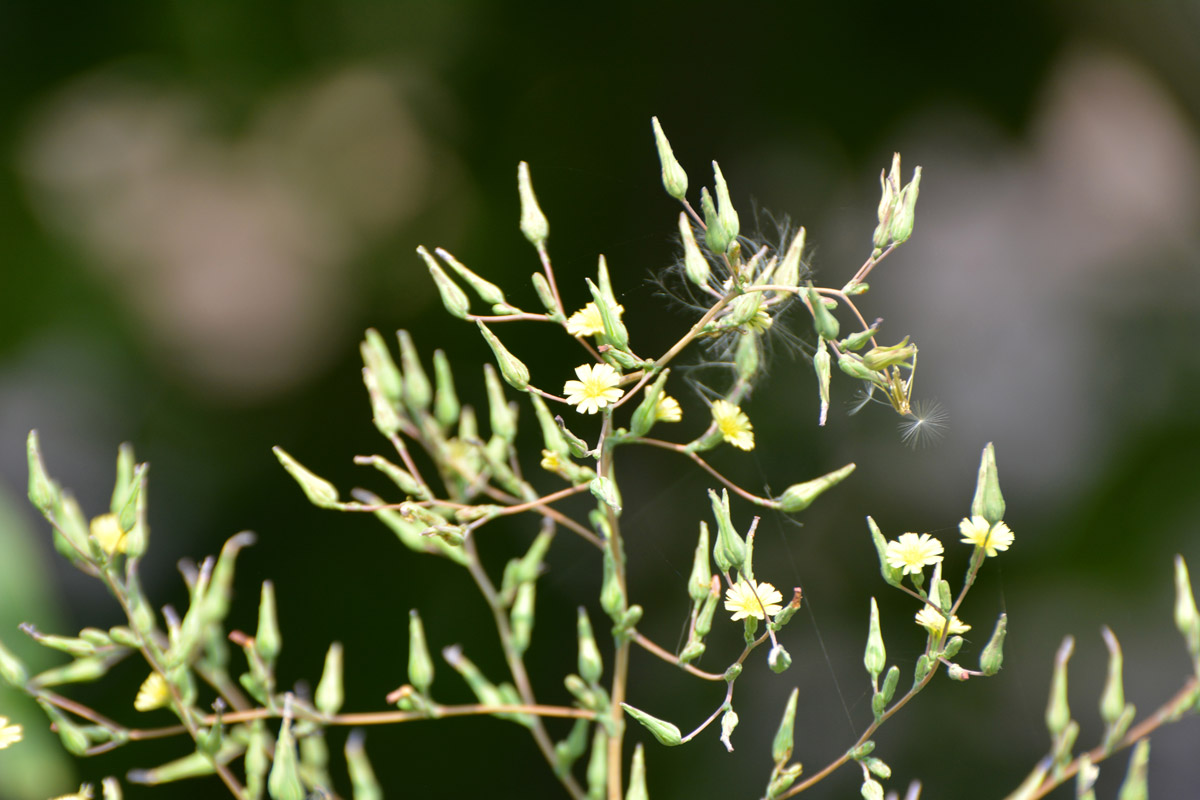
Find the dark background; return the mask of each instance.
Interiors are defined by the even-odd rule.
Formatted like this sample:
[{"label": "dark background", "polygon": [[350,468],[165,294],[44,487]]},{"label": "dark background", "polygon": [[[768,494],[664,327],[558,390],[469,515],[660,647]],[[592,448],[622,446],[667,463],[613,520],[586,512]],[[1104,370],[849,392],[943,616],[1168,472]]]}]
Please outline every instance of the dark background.
[{"label": "dark background", "polygon": [[[649,119],[658,114],[697,193],[719,159],[748,233],[775,234],[768,212],[806,225],[817,280],[840,287],[868,254],[881,170],[896,150],[925,170],[914,239],[878,269],[861,307],[922,349],[915,396],[940,399],[952,418],[939,445],[914,451],[901,444],[890,409],[845,414],[855,385],[836,376],[830,424],[819,430],[801,318],[776,343],[772,373],[747,406],[760,442],[750,456],[724,447],[712,460],[747,487],[781,487],[856,461],[854,477],[795,521],[768,515],[760,527],[757,576],[783,587],[803,585],[808,604],[783,637],[797,663],[776,677],[757,652],[734,698],[742,720],[728,756],[712,731],[673,751],[647,743],[650,795],[760,797],[770,768],[769,743],[790,688],[800,686],[796,756],[811,774],[846,748],[869,720],[869,688],[861,663],[870,595],[879,598],[891,663],[900,663],[904,688],[922,641],[911,603],[882,585],[862,517],[871,513],[887,535],[931,530],[947,543],[947,577],[956,585],[967,558],[955,527],[969,507],[980,448],[995,441],[1015,546],[988,566],[960,615],[974,626],[961,661],[972,667],[999,611],[1010,614],[1005,669],[994,680],[938,681],[876,737],[897,789],[920,778],[927,798],[1006,795],[1049,746],[1042,719],[1054,650],[1064,634],[1077,636],[1070,695],[1086,748],[1098,742],[1104,623],[1124,642],[1128,697],[1147,713],[1182,685],[1190,665],[1171,621],[1173,554],[1200,568],[1196,318],[1200,164],[1200,14],[1194,4],[1016,3],[993,18],[946,5],[674,2],[639,8],[477,2],[53,3],[10,0],[0,5],[0,548],[0,636],[17,647],[22,619],[62,633],[120,622],[112,600],[53,555],[46,526],[25,503],[24,436],[37,427],[51,472],[94,514],[106,508],[117,444],[128,440],[151,465],[152,547],[142,574],[157,604],[185,605],[175,561],[201,558],[242,528],[260,536],[242,557],[232,626],[253,630],[260,580],[276,582],[284,639],[280,681],[316,681],[329,640],[346,644],[348,711],[384,708],[384,694],[405,681],[407,609],[420,608],[435,649],[457,642],[498,681],[502,665],[482,602],[457,568],[407,551],[374,520],[312,509],[269,452],[277,444],[341,487],[387,487],[351,457],[388,449],[371,427],[356,346],[364,328],[409,329],[426,358],[439,346],[453,359],[460,395],[483,406],[479,365],[490,356],[471,326],[447,317],[413,248],[443,246],[530,308],[536,256],[517,230],[516,163],[526,159],[551,228],[550,249],[568,306],[582,306],[598,253],[605,253],[638,351],[662,351],[692,320],[658,296],[653,279],[674,263],[676,205],[661,190]],[[459,720],[371,729],[367,749],[390,796],[559,796],[530,739],[505,721]],[[710,479],[665,453],[622,453],[632,597],[648,609],[642,631],[672,648],[687,610],[683,587]],[[28,741],[0,754],[0,796],[38,799],[186,754],[182,740],[136,746],[74,765],[62,760],[39,712],[5,689],[0,712],[24,724]],[[560,677],[574,668],[573,609],[588,603],[598,624],[599,565],[591,549],[560,536],[541,582],[531,670],[544,702],[569,702]],[[693,684],[662,663],[635,651],[631,701],[690,730],[720,702],[720,687]],[[1152,796],[1182,797],[1200,783],[1200,726],[1190,717],[1152,739]],[[503,337],[548,389],[567,377],[578,352],[535,327],[510,326]],[[169,724],[130,708],[143,671],[131,663],[75,695],[130,725]],[[495,570],[533,537],[534,520],[486,527],[480,545]],[[737,651],[738,627],[721,624],[703,664],[716,670]],[[683,439],[700,429],[704,406],[680,383]],[[814,790],[816,797],[855,795],[860,778],[847,769]],[[441,663],[436,697],[458,703],[469,694]],[[216,797],[223,790],[211,779],[171,788],[172,796]],[[1103,764],[1101,796],[1113,796],[1125,754]],[[522,408],[524,434],[536,453],[532,409]],[[57,662],[38,648],[20,651],[42,667]],[[743,531],[754,512],[743,504],[734,515]]]}]

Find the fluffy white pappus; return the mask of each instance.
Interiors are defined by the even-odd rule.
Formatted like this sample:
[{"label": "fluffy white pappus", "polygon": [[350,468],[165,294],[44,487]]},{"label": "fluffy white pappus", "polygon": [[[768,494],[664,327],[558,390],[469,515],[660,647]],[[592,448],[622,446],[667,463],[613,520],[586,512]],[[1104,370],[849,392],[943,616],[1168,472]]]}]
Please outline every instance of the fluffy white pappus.
[{"label": "fluffy white pappus", "polygon": [[949,415],[943,405],[937,401],[921,399],[913,402],[911,412],[902,419],[898,427],[903,443],[914,449],[922,448],[934,444],[943,438],[948,427]]}]

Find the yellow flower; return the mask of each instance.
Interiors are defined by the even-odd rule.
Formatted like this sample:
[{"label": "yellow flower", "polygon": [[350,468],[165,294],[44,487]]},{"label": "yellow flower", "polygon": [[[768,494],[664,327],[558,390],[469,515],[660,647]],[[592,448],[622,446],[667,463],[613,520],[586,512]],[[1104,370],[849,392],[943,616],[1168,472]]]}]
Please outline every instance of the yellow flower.
[{"label": "yellow flower", "polygon": [[51,800],[91,800],[93,797],[93,790],[91,784],[82,784],[77,792],[72,793],[54,798]]},{"label": "yellow flower", "polygon": [[90,525],[90,532],[96,539],[105,553],[110,556],[117,552],[126,552],[126,533],[121,530],[118,517],[115,513],[109,513],[92,518]]},{"label": "yellow flower", "polygon": [[21,741],[23,737],[21,724],[9,724],[8,717],[0,716],[0,750],[4,749],[12,745]]},{"label": "yellow flower", "polygon": [[682,416],[681,407],[676,399],[665,394],[660,394],[658,401],[655,408],[655,417],[657,421],[670,422],[679,422]]},{"label": "yellow flower", "polygon": [[754,617],[761,620],[768,616],[773,616],[782,610],[782,595],[771,583],[759,583],[741,579],[726,591],[725,610],[735,612],[731,618],[735,621],[749,617]]},{"label": "yellow flower", "polygon": [[623,391],[616,387],[620,380],[620,374],[612,367],[606,364],[585,365],[576,368],[575,373],[579,380],[570,380],[565,383],[563,391],[569,404],[576,406],[580,413],[594,414],[600,409],[614,403],[622,397]]},{"label": "yellow flower", "polygon": [[903,570],[903,574],[920,574],[925,566],[940,563],[943,558],[943,547],[940,541],[926,533],[918,534],[912,532],[901,534],[896,541],[888,541],[886,548],[886,558],[890,568]]},{"label": "yellow flower", "polygon": [[165,679],[160,673],[154,672],[147,677],[139,689],[134,704],[136,710],[144,712],[166,706],[170,700],[169,688]]},{"label": "yellow flower", "polygon": [[540,464],[543,469],[552,472],[559,472],[562,468],[562,462],[558,454],[545,448],[542,452],[542,459]]},{"label": "yellow flower", "polygon": [[[925,605],[916,615],[916,622],[935,636],[940,635],[945,625],[945,614],[929,605]],[[952,616],[947,633],[951,635],[960,634],[970,630],[971,626],[962,622],[957,616]]]},{"label": "yellow flower", "polygon": [[[566,322],[566,327],[569,334],[575,337],[581,337],[600,334],[604,332],[603,321],[598,308],[594,302],[588,304],[582,309],[572,314]],[[623,306],[616,306],[618,317],[623,313]]]},{"label": "yellow flower", "polygon": [[755,445],[752,426],[748,418],[740,408],[727,401],[721,399],[714,402],[711,409],[713,418],[725,441],[738,448],[747,451],[752,450]]},{"label": "yellow flower", "polygon": [[963,542],[984,548],[988,557],[995,556],[998,551],[1006,551],[1014,541],[1014,534],[1002,520],[992,527],[982,516],[974,516],[969,519],[965,518],[960,522],[960,530]]}]

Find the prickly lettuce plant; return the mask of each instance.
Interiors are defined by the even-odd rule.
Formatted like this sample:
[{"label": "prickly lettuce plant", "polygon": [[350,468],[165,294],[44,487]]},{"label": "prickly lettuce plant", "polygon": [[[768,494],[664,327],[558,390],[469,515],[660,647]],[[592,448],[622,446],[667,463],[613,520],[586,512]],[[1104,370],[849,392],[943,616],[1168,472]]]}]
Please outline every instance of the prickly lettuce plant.
[{"label": "prickly lettuce plant", "polygon": [[[757,509],[797,516],[854,472],[853,462],[816,476],[780,476],[791,484],[777,496],[762,495],[727,478],[704,455],[715,448],[754,449],[751,392],[766,366],[765,339],[785,313],[810,321],[815,418],[825,425],[833,386],[833,365],[905,420],[911,437],[938,422],[913,410],[918,347],[907,338],[889,338],[859,308],[873,272],[913,231],[921,170],[904,184],[898,155],[882,178],[878,220],[866,260],[841,287],[819,285],[804,261],[806,230],[791,230],[777,249],[745,237],[724,176],[714,161],[712,187],[699,190],[699,212],[689,201],[689,181],[656,119],[653,123],[665,188],[682,206],[675,228],[682,252],[676,276],[696,311],[690,328],[660,354],[645,354],[631,338],[603,255],[585,285],[591,301],[578,310],[564,305],[547,244],[550,226],[535,197],[527,164],[519,166],[520,230],[536,251],[540,267],[519,300],[442,249],[417,248],[449,314],[478,330],[494,359],[483,366],[487,417],[459,401],[449,359],[439,350],[425,362],[408,331],[398,331],[398,360],[382,334],[370,329],[360,347],[373,421],[390,452],[355,458],[395,484],[388,498],[355,489],[349,499],[278,446],[276,456],[318,508],[375,515],[418,558],[446,558],[480,591],[497,632],[508,674],[487,676],[459,646],[444,649],[440,657],[477,698],[473,704],[440,703],[420,609],[410,612],[406,681],[376,710],[343,711],[343,652],[334,642],[311,696],[276,683],[281,642],[272,583],[263,582],[255,634],[226,630],[236,557],[254,538],[238,533],[212,558],[182,567],[190,598],[186,610],[157,609],[142,588],[138,567],[148,545],[145,466],[123,445],[110,508],[91,519],[48,474],[34,432],[28,440],[29,497],[50,523],[55,546],[74,566],[103,583],[127,619],[122,625],[62,637],[25,624],[23,632],[70,660],[34,676],[0,644],[0,676],[38,701],[68,752],[85,757],[149,738],[182,737],[179,759],[125,775],[127,782],[156,785],[212,775],[237,799],[347,796],[331,781],[324,730],[471,715],[494,716],[526,730],[569,798],[645,799],[651,752],[627,745],[632,721],[668,748],[713,735],[732,751],[737,727],[736,688],[747,671],[787,672],[789,627],[803,600],[799,586],[783,592],[754,560]],[[860,771],[862,797],[883,799],[891,767],[875,753],[874,733],[942,674],[954,682],[991,676],[1000,671],[1008,620],[1001,614],[974,667],[958,661],[968,627],[958,616],[981,569],[1014,546],[991,444],[982,450],[975,493],[958,526],[966,567],[961,579],[948,578],[946,545],[929,533],[906,532],[890,539],[867,517],[884,585],[911,598],[914,620],[927,634],[910,676],[889,661],[877,601],[871,597],[863,662],[870,686],[872,719],[840,757],[825,765],[803,767],[792,742],[799,689],[783,690],[769,773],[747,781],[762,798],[786,798],[802,793],[844,766]],[[688,525],[698,533],[692,569],[679,591],[690,599],[685,638],[675,650],[640,632],[639,588],[628,581],[619,459],[648,446],[678,454],[682,468],[700,468],[713,482]],[[1089,798],[1100,761],[1136,744],[1121,797],[1144,797],[1148,734],[1196,707],[1200,699],[1200,618],[1182,558],[1176,560],[1176,621],[1197,673],[1159,710],[1135,724],[1135,709],[1123,700],[1121,647],[1106,628],[1110,660],[1100,710],[1107,729],[1099,746],[1076,755],[1078,727],[1066,702],[1070,638],[1058,652],[1046,718],[1051,750],[1010,798],[1034,799],[1075,777],[1078,797]],[[575,701],[569,706],[543,704],[524,662],[534,634],[561,641],[564,632],[536,627],[538,581],[559,536],[577,536],[593,548],[603,621],[580,606],[573,632],[578,668],[561,679]],[[678,667],[679,677],[724,687],[700,724],[689,732],[627,701],[635,648]],[[140,662],[147,676],[132,705],[137,712],[167,707],[179,723],[154,729],[125,724],[128,708],[105,715],[62,693],[74,683],[99,679],[126,658]],[[506,326],[529,324],[576,342],[577,360],[537,375],[503,342]],[[495,574],[482,563],[475,545],[483,527],[509,516],[527,521],[528,545]],[[685,421],[671,368],[698,348],[722,368],[699,386],[707,413]],[[360,734],[353,734],[344,750],[354,799],[382,797]],[[740,625],[744,647],[730,658],[706,651],[714,625]],[[541,436],[537,453],[518,452],[518,417],[531,415]],[[0,717],[0,748],[19,745],[21,728]],[[590,509],[579,519],[564,512],[561,500],[590,497]],[[107,800],[121,797],[120,781],[109,777],[100,789]],[[602,659],[598,638],[611,637],[611,658]],[[92,797],[89,786],[70,797]]]}]

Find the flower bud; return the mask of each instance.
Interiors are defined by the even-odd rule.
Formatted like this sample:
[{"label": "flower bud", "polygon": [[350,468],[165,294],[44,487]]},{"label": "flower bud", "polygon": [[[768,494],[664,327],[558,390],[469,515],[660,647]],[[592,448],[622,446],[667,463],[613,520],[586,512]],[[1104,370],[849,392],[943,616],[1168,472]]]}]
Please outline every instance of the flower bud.
[{"label": "flower bud", "polygon": [[322,674],[315,693],[314,700],[318,710],[327,715],[335,715],[340,709],[344,701],[343,682],[343,656],[342,645],[338,642],[333,642],[327,651]]},{"label": "flower bud", "polygon": [[657,117],[652,117],[652,122],[657,150],[662,169],[662,180],[664,187],[669,195],[679,200],[685,199],[688,186],[688,179],[686,173],[676,159]]},{"label": "flower bud", "polygon": [[58,708],[43,700],[37,700],[38,704],[48,716],[58,734],[65,749],[73,755],[80,756],[84,755],[90,744],[88,737],[81,727],[70,721]]},{"label": "flower bud", "polygon": [[706,248],[717,256],[723,255],[734,240],[725,229],[721,223],[713,200],[706,187],[701,188],[701,207],[706,226],[705,235]]},{"label": "flower bud", "polygon": [[425,634],[420,616],[416,609],[411,609],[409,619],[409,653],[407,670],[409,683],[423,695],[427,694],[434,678],[434,665],[427,646]]},{"label": "flower bud", "polygon": [[397,407],[402,400],[403,386],[403,378],[390,353],[382,337],[377,330],[371,328],[366,331],[364,341],[359,344],[364,366],[374,374],[378,387],[389,404]]},{"label": "flower bud", "polygon": [[1175,575],[1176,600],[1174,608],[1174,618],[1176,626],[1185,640],[1188,649],[1194,661],[1200,661],[1200,613],[1197,609],[1186,563],[1180,554],[1175,556]]},{"label": "flower bud", "polygon": [[479,329],[496,358],[501,374],[507,383],[519,391],[525,391],[529,384],[529,371],[525,364],[510,353],[499,340],[481,321],[476,321]]},{"label": "flower bud", "polygon": [[547,280],[543,274],[539,273],[533,273],[531,277],[532,282],[539,299],[551,318],[561,320],[562,318],[555,300],[553,292]]},{"label": "flower bud", "polygon": [[841,482],[855,470],[857,464],[851,463],[813,480],[793,485],[787,488],[780,497],[776,498],[779,509],[787,513],[797,513],[806,509],[825,491]]},{"label": "flower bud", "polygon": [[381,434],[389,438],[397,433],[403,425],[396,406],[386,399],[378,384],[376,373],[368,368],[363,368],[362,373],[364,385],[367,391],[372,411],[372,421]]},{"label": "flower bud", "polygon": [[435,418],[444,428],[448,428],[458,422],[461,406],[454,385],[451,367],[448,359],[443,351],[439,349],[433,353],[433,359],[435,378],[435,385],[433,405]]},{"label": "flower bud", "polygon": [[30,500],[44,515],[49,514],[59,498],[59,488],[47,473],[43,460],[36,430],[31,430],[27,438],[27,456],[29,473],[28,494]]},{"label": "flower bud", "polygon": [[682,743],[682,735],[678,727],[671,723],[657,718],[626,703],[621,703],[622,708],[632,717],[647,729],[662,744],[666,746],[675,746]]},{"label": "flower bud", "polygon": [[815,288],[810,286],[807,291],[807,299],[812,312],[814,329],[822,338],[835,341],[837,340],[840,328],[839,323],[825,304],[824,300]]},{"label": "flower bud", "polygon": [[919,166],[914,169],[912,181],[901,190],[890,222],[889,233],[890,239],[897,244],[905,242],[911,235],[915,220],[915,208],[919,191],[922,170]]},{"label": "flower bud", "polygon": [[419,356],[408,331],[400,329],[397,333],[400,349],[404,388],[405,403],[412,412],[423,411],[429,408],[432,397],[432,386],[421,364]]},{"label": "flower bud", "polygon": [[720,598],[719,579],[714,575],[714,588],[706,599],[695,624],[695,631],[698,637],[706,636],[710,632],[712,622],[719,598]]},{"label": "flower bud", "polygon": [[607,751],[608,736],[603,725],[595,725],[590,755],[586,769],[586,774],[589,800],[601,800],[605,797],[605,793],[608,774]]},{"label": "flower bud", "polygon": [[528,163],[523,161],[519,163],[518,174],[518,186],[521,206],[520,229],[529,242],[540,248],[543,247],[549,231],[548,221],[539,206],[531,184]]},{"label": "flower bud", "polygon": [[[734,355],[734,364],[737,375],[742,381],[751,382],[759,371],[760,365],[760,358],[758,334],[752,332],[748,332],[738,338]],[[758,291],[753,295],[762,295]],[[750,296],[745,294],[743,298]]]},{"label": "flower bud", "polygon": [[512,443],[515,438],[517,427],[515,408],[508,403],[498,376],[491,364],[484,364],[485,382],[489,404],[489,423],[492,434],[499,437],[505,442]]},{"label": "flower bud", "polygon": [[474,663],[464,655],[458,645],[452,645],[441,650],[443,657],[463,678],[477,698],[480,704],[486,706],[504,705],[504,700],[500,689],[490,682],[486,678]]},{"label": "flower bud", "polygon": [[779,644],[775,644],[771,648],[768,655],[768,665],[771,670],[777,674],[780,674],[788,669],[792,662],[791,656],[783,646]]},{"label": "flower bud", "polygon": [[848,350],[852,351],[860,349],[863,346],[878,332],[878,325],[876,325],[848,336],[841,340],[838,344],[840,350],[844,351]]},{"label": "flower bud", "polygon": [[442,248],[438,248],[434,251],[444,261],[469,285],[484,302],[492,306],[501,305],[506,305],[506,301],[502,291],[494,284],[484,279],[459,262],[452,254]]},{"label": "flower bud", "polygon": [[838,360],[839,368],[846,374],[854,378],[876,384],[880,384],[880,379],[877,374],[865,367],[861,358],[855,354],[843,352],[838,354]]},{"label": "flower bud", "polygon": [[327,508],[335,507],[338,502],[338,491],[332,484],[310,472],[280,447],[276,446],[273,451],[287,472],[295,479],[311,502],[318,507]]},{"label": "flower bud", "polygon": [[530,580],[522,583],[518,586],[515,599],[510,614],[512,647],[519,656],[528,649],[531,639],[534,621],[536,584]]},{"label": "flower bud", "polygon": [[714,550],[714,558],[721,572],[727,572],[732,568],[737,568],[740,572],[745,560],[746,544],[734,528],[730,516],[728,493],[723,489],[720,497],[710,488],[709,495],[718,528],[718,537]]},{"label": "flower bud", "polygon": [[693,567],[688,582],[688,593],[694,603],[698,605],[706,600],[711,592],[711,586],[712,574],[709,559],[709,531],[706,523],[701,520],[698,543],[694,553]]},{"label": "flower bud", "polygon": [[262,660],[269,664],[275,661],[281,650],[281,635],[278,625],[276,609],[275,595],[272,582],[268,580],[263,582],[261,591],[258,624],[254,642],[255,651]]},{"label": "flower bud", "polygon": [[980,656],[980,668],[984,675],[990,676],[995,674],[1000,670],[1003,660],[1003,646],[1006,634],[1007,615],[1002,613],[998,619],[992,635]]},{"label": "flower bud", "polygon": [[1116,795],[1121,800],[1147,800],[1149,796],[1147,777],[1149,748],[1150,744],[1148,738],[1142,738],[1135,744],[1129,763],[1126,775]]},{"label": "flower bud", "polygon": [[981,516],[993,526],[1002,521],[1005,511],[1005,503],[999,487],[993,442],[989,442],[983,450],[977,479],[976,491],[972,503],[972,516]]},{"label": "flower bud", "polygon": [[444,306],[451,315],[460,319],[465,319],[469,314],[469,300],[466,294],[445,272],[422,245],[417,247],[417,252],[423,259],[434,281]]},{"label": "flower bud", "polygon": [[900,672],[898,666],[892,665],[886,674],[881,688],[878,694],[882,699],[884,705],[890,702],[894,695],[895,690],[898,684]]},{"label": "flower bud", "polygon": [[304,800],[306,793],[300,778],[298,761],[294,738],[291,732],[291,719],[286,715],[275,744],[273,764],[268,777],[268,790],[273,800]]},{"label": "flower bud", "polygon": [[647,434],[658,419],[658,405],[663,392],[670,370],[663,370],[649,387],[643,392],[643,399],[633,413],[631,421],[631,433],[636,436],[643,436]]},{"label": "flower bud", "polygon": [[600,600],[603,610],[615,621],[619,621],[623,616],[625,611],[626,597],[613,562],[613,558],[610,550],[607,546],[604,551],[603,566],[603,574]]},{"label": "flower bud", "polygon": [[889,565],[886,553],[887,542],[874,520],[868,515],[867,520],[871,535],[879,558],[881,574],[885,581],[889,585],[896,587],[901,585],[903,574],[901,568],[895,568]]},{"label": "flower bud", "polygon": [[[717,217],[730,244],[735,243],[740,230],[739,218],[733,206],[730,197],[728,187],[717,162],[713,161],[715,187],[717,208]],[[720,252],[725,252],[728,247]]]},{"label": "flower bud", "polygon": [[579,673],[589,685],[596,685],[603,674],[603,664],[586,610],[582,605],[578,610],[577,623],[578,653],[578,665]]},{"label": "flower bud", "polygon": [[873,596],[871,600],[868,641],[864,655],[864,665],[871,677],[873,686],[877,686],[878,677],[886,665],[886,652],[880,628],[879,615],[876,601]]},{"label": "flower bud", "polygon": [[0,677],[15,688],[23,689],[28,679],[28,673],[26,667],[0,640]]},{"label": "flower bud", "polygon": [[866,800],[884,800],[884,793],[882,785],[877,781],[867,778],[863,783],[860,790],[861,796]]},{"label": "flower bud", "polygon": [[773,279],[773,283],[784,286],[797,287],[800,281],[801,261],[806,239],[806,229],[802,226],[795,235],[786,252],[783,259],[776,268]]},{"label": "flower bud", "polygon": [[777,766],[784,764],[791,758],[793,747],[795,714],[798,695],[798,689],[793,689],[786,704],[782,719],[773,741],[772,752],[773,763]]},{"label": "flower bud", "polygon": [[902,341],[894,345],[886,346],[876,346],[862,355],[862,363],[868,369],[878,372],[886,370],[891,367],[906,363],[918,352],[915,345],[908,344],[907,335]]},{"label": "flower bud", "polygon": [[685,273],[691,282],[700,287],[707,287],[711,269],[709,264],[702,254],[696,241],[690,220],[685,212],[680,212],[678,224],[681,238],[684,245],[684,267]]},{"label": "flower bud", "polygon": [[1049,700],[1045,715],[1046,725],[1053,738],[1057,739],[1066,729],[1071,720],[1067,694],[1067,663],[1073,651],[1073,638],[1068,636],[1064,640],[1056,654]]},{"label": "flower bud", "polygon": [[1101,716],[1105,723],[1110,726],[1116,722],[1125,708],[1125,700],[1123,690],[1123,655],[1118,641],[1109,627],[1103,626],[1102,635],[1109,653],[1107,677],[1100,701],[1100,710]]},{"label": "flower bud", "polygon": [[612,346],[623,351],[628,349],[629,340],[627,330],[621,319],[616,303],[612,301],[608,295],[589,279],[585,279],[603,323],[605,337]]},{"label": "flower bud", "polygon": [[598,476],[590,481],[588,485],[591,492],[595,497],[618,513],[621,511],[621,500],[616,483],[606,476]]},{"label": "flower bud", "polygon": [[648,793],[646,784],[644,750],[643,746],[640,742],[635,748],[630,767],[629,780],[625,800],[648,800]]},{"label": "flower bud", "polygon": [[941,655],[943,658],[950,659],[956,656],[961,649],[964,641],[961,636],[956,635],[950,637],[942,650]]}]

